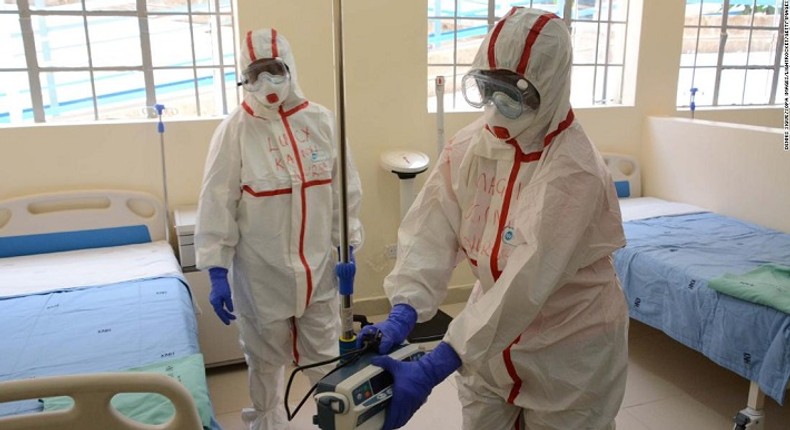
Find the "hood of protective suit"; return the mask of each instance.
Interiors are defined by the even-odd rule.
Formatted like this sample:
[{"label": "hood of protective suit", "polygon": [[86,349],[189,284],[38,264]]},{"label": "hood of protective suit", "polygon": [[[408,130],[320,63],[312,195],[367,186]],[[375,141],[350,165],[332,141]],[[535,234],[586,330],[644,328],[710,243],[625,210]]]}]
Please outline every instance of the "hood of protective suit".
[{"label": "hood of protective suit", "polygon": [[557,15],[542,10],[514,7],[488,33],[474,59],[471,70],[509,70],[525,77],[539,93],[541,102],[537,112],[526,112],[518,118],[511,120],[499,114],[494,106],[487,106],[485,114],[487,129],[500,140],[515,139],[524,150],[533,144],[541,142],[567,118],[572,118],[570,100],[570,78],[572,59],[572,48],[570,35],[566,25]]},{"label": "hood of protective suit", "polygon": [[[288,110],[304,102],[304,96],[298,84],[296,65],[292,50],[287,40],[272,27],[247,32],[242,42],[241,51],[241,70],[245,70],[253,61],[263,58],[281,58],[289,68],[290,78],[289,87],[282,97],[282,109]],[[265,94],[253,94],[244,90],[244,101],[253,115],[267,117],[277,113],[278,107],[273,107],[262,103],[259,99],[265,99]]]}]

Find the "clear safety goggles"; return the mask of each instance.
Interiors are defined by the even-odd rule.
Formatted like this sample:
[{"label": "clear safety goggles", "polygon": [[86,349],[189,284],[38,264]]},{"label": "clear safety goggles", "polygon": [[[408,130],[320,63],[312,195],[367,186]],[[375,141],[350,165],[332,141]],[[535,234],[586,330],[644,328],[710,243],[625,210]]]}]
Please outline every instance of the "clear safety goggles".
[{"label": "clear safety goggles", "polygon": [[274,84],[281,84],[290,78],[289,70],[286,64],[279,58],[264,58],[253,62],[242,72],[241,76],[242,80],[237,85],[243,86],[245,90],[254,92],[260,90],[263,84],[264,80],[268,81]]},{"label": "clear safety goggles", "polygon": [[534,87],[524,77],[512,72],[503,70],[483,71],[475,70],[466,74],[462,79],[462,92],[467,103],[476,108],[481,108],[492,102],[504,116],[511,119],[515,119],[522,115],[526,109],[537,109],[541,99]]}]

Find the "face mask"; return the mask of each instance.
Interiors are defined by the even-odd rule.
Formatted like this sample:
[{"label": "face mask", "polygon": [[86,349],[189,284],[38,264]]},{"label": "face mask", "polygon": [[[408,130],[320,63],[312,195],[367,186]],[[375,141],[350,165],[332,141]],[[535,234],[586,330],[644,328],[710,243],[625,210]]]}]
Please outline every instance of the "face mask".
[{"label": "face mask", "polygon": [[484,110],[484,114],[485,122],[497,138],[504,141],[517,136],[529,127],[535,120],[537,116],[537,110],[529,108],[523,108],[519,116],[514,119],[508,117],[501,112],[502,106],[507,106],[504,104],[497,104],[494,97],[494,103],[486,106]]},{"label": "face mask", "polygon": [[273,80],[268,78],[265,73],[259,76],[258,81],[260,84],[260,90],[252,92],[254,98],[265,107],[271,109],[279,107],[282,104],[289,94],[290,90],[290,80]]}]

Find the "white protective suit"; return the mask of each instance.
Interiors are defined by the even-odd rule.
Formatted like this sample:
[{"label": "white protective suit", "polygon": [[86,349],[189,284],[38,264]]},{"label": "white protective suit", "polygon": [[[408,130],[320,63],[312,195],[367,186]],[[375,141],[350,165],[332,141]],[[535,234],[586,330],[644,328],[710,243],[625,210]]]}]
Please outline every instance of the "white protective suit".
[{"label": "white protective suit", "polygon": [[[340,183],[334,117],[326,108],[304,99],[297,82],[294,59],[288,42],[272,28],[248,32],[242,43],[242,67],[246,68],[255,59],[280,57],[290,69],[290,90],[279,106],[270,109],[260,102],[266,95],[245,93],[243,103],[220,124],[214,134],[207,159],[197,218],[195,243],[198,268],[225,267],[231,270],[230,281],[242,346],[249,369],[250,394],[255,409],[243,411],[243,419],[251,429],[287,429],[287,420],[283,404],[283,370],[286,363],[308,364],[338,356],[339,308],[335,267],[340,236]],[[362,240],[362,228],[358,218],[361,190],[358,173],[347,156],[349,243],[358,251]],[[332,365],[305,372],[313,384],[330,369]]]},{"label": "white protective suit", "polygon": [[575,117],[570,105],[571,40],[566,25],[555,15],[533,9],[515,8],[493,27],[476,55],[472,70],[506,69],[523,75],[535,86],[542,99],[538,110],[511,121],[498,114],[494,106],[487,106],[484,116],[458,133],[444,148],[441,157],[399,228],[398,260],[383,284],[392,304],[406,303],[416,308],[420,323],[431,318],[447,294],[447,283],[456,264],[466,257],[478,281],[464,310],[452,321],[445,338],[462,360],[458,381],[465,430],[531,429],[579,430],[612,428],[624,394],[627,364],[627,307],[611,261],[611,253],[625,244],[616,192],[607,168]]}]

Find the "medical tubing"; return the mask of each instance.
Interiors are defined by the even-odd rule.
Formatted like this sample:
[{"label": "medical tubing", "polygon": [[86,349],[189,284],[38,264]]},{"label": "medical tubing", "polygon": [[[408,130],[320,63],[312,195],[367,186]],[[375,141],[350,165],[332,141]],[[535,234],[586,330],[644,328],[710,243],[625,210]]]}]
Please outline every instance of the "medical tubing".
[{"label": "medical tubing", "polygon": [[[364,353],[371,349],[373,344],[368,344],[363,347],[324,361],[297,367],[292,371],[287,384],[284,399],[284,404],[289,422],[294,418],[308,398],[314,392],[319,383],[314,384],[311,388],[305,395],[292,414],[288,405],[290,389],[296,372],[311,368],[329,364],[336,361],[341,361],[339,365],[326,374],[324,377],[328,376],[340,369],[354,362]],[[343,361],[342,360],[350,356],[349,360]]]}]

